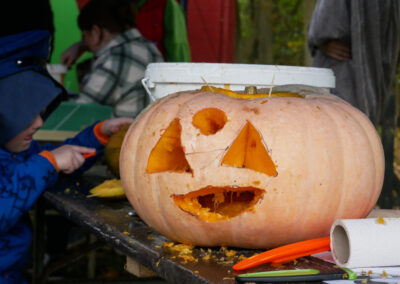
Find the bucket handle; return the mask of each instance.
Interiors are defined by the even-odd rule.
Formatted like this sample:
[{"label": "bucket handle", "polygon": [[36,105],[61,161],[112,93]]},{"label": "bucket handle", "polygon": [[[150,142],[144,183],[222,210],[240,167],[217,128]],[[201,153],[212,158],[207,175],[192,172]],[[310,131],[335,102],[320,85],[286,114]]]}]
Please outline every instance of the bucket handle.
[{"label": "bucket handle", "polygon": [[149,86],[148,87],[149,82],[149,78],[147,77],[146,77],[142,79],[141,82],[145,90],[149,97],[151,102],[157,101],[156,100],[156,99],[152,94],[149,88],[154,88],[154,85],[153,87]]}]

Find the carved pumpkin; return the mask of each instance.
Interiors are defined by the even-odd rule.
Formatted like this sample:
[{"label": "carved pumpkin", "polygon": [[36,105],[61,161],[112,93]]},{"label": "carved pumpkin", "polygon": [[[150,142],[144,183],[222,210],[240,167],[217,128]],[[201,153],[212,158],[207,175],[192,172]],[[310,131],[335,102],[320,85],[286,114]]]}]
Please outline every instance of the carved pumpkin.
[{"label": "carved pumpkin", "polygon": [[129,129],[123,143],[120,160],[121,179],[128,199],[141,218],[148,224],[172,240],[202,246],[230,246],[252,248],[267,248],[307,239],[327,236],[332,223],[338,218],[361,218],[366,216],[374,206],[381,190],[384,170],[384,159],[382,145],[374,127],[365,115],[336,96],[328,95],[251,96],[236,94],[230,91],[219,93],[192,91],[170,95],[156,102],[144,112]]}]

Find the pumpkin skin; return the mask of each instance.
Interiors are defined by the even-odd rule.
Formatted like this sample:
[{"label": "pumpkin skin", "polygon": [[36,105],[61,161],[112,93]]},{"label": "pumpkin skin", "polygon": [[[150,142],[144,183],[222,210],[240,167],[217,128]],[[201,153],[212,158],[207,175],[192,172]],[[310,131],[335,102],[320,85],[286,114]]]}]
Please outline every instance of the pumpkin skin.
[{"label": "pumpkin skin", "polygon": [[109,169],[115,176],[119,178],[120,177],[119,164],[119,159],[122,143],[127,131],[129,127],[129,125],[125,125],[127,126],[120,127],[122,128],[111,136],[109,141],[105,147],[104,153],[104,157]]},{"label": "pumpkin skin", "polygon": [[[373,125],[364,114],[341,99],[332,95],[306,95],[302,98],[294,97],[273,97],[249,99],[234,98],[221,94],[196,91],[176,93],[163,98],[146,109],[129,129],[123,142],[120,159],[121,178],[127,198],[141,218],[151,227],[174,241],[201,246],[228,246],[250,248],[268,248],[308,239],[327,236],[333,222],[339,218],[363,218],[372,210],[380,194],[384,172],[384,157],[381,141]],[[210,191],[214,188],[255,188],[262,191],[261,197],[240,214],[224,220],[205,220],[177,205],[176,198],[193,194],[201,189]],[[257,171],[252,168],[229,166],[221,162],[248,122],[258,132],[278,174]],[[190,169],[149,172],[150,158],[163,134],[167,132],[173,121],[179,122],[182,131],[176,132]],[[222,128],[213,134],[205,135],[193,123],[193,117],[206,109],[220,109],[227,117]]]}]

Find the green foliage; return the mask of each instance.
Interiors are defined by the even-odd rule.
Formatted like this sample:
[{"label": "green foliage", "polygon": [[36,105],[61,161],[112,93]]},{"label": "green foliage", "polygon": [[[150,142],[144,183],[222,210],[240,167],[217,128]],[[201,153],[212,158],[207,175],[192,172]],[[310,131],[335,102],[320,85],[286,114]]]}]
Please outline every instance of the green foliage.
[{"label": "green foliage", "polygon": [[252,28],[251,24],[253,16],[253,10],[252,1],[244,0],[237,0],[238,19],[237,19],[239,24],[240,22],[239,36],[243,38],[247,38],[255,32]]},{"label": "green foliage", "polygon": [[[304,65],[305,44],[304,23],[304,0],[237,0],[237,28],[235,56],[236,60],[241,62],[252,63],[287,65]],[[272,56],[263,56],[263,53],[272,53]],[[267,32],[269,37],[265,38]],[[266,30],[270,27],[270,31]]]},{"label": "green foliage", "polygon": [[275,64],[284,65],[304,65],[304,50],[305,36],[303,32],[304,19],[303,14],[303,0],[280,0],[278,1],[273,1],[271,17],[273,34],[273,57]]}]

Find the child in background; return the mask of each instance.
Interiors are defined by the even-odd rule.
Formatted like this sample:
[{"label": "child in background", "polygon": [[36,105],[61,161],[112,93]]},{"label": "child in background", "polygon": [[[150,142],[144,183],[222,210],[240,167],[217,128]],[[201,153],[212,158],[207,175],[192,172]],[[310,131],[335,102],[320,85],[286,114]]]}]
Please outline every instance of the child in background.
[{"label": "child in background", "polygon": [[[132,123],[133,118],[121,118],[108,120],[97,123],[85,129],[74,138],[68,139],[60,146],[50,145],[41,146],[37,141],[33,140],[33,135],[43,125],[43,121],[57,105],[64,91],[60,85],[52,79],[43,66],[28,66],[34,57],[21,57],[21,62],[27,62],[11,72],[9,67],[1,68],[3,63],[8,66],[8,62],[14,63],[14,59],[0,64],[0,128],[2,135],[0,135],[0,283],[26,283],[21,275],[29,258],[29,248],[31,244],[31,238],[30,221],[28,212],[44,190],[55,184],[59,173],[69,174],[78,170],[84,170],[95,162],[95,158],[85,159],[82,154],[95,153],[99,156],[110,135],[118,131],[121,126]],[[6,72],[7,69],[10,74],[4,75],[2,71]],[[23,34],[21,38],[26,38]]]},{"label": "child in background", "polygon": [[135,26],[135,9],[131,0],[93,0],[84,6],[78,18],[78,24],[82,34],[82,41],[73,45],[62,54],[61,63],[70,67],[83,52],[88,50],[94,53],[92,68],[83,79],[82,88],[77,102],[86,103],[94,102],[104,105],[113,106],[113,115],[117,117],[124,116],[136,117],[147,104],[146,95],[141,83],[147,65],[152,62],[163,62],[162,56],[154,44],[144,38]]}]

